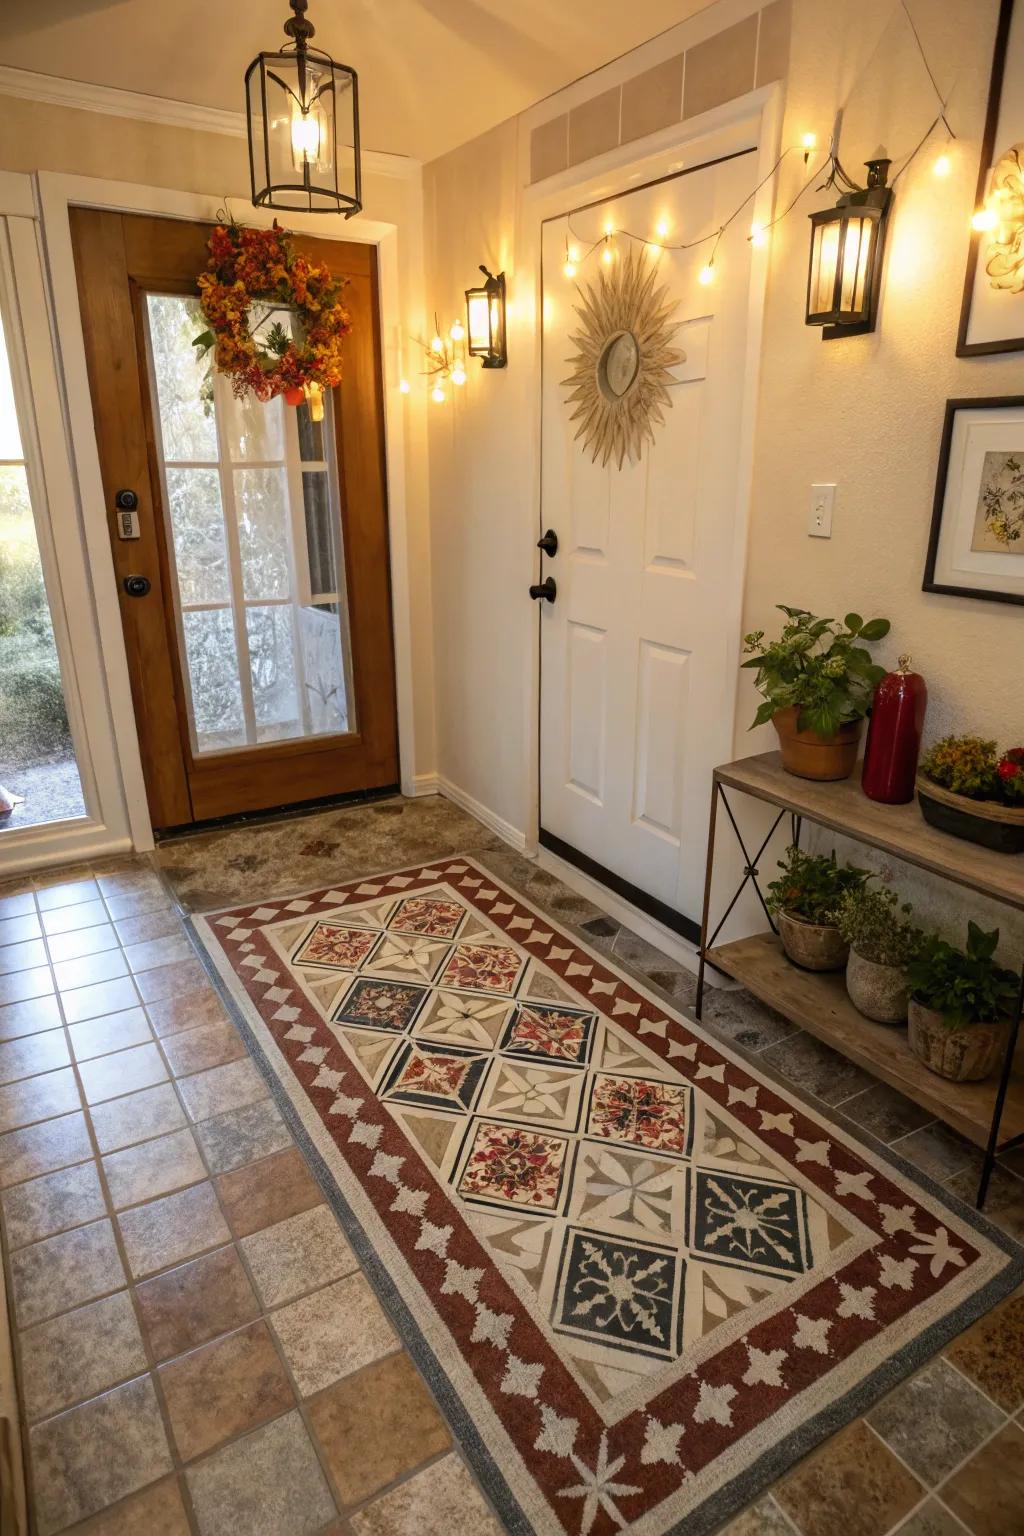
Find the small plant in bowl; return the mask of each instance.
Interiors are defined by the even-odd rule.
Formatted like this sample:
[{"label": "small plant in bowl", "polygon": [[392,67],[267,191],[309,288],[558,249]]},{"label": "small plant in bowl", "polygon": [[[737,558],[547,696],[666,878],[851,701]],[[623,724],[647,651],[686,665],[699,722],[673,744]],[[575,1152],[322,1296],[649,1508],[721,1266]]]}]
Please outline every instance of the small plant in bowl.
[{"label": "small plant in bowl", "polygon": [[935,828],[995,850],[1010,853],[1024,852],[1024,747],[1011,748],[1001,754],[994,740],[968,735],[949,735],[938,740],[922,758],[917,778],[918,803],[926,821]]},{"label": "small plant in bowl", "polygon": [[890,620],[878,618],[865,621],[858,613],[847,613],[843,624],[818,617],[805,610],[778,605],[787,619],[779,638],[765,644],[763,630],[744,636],[745,669],[756,669],[755,685],[764,696],[751,727],[772,721],[779,736],[784,768],[799,776],[823,781],[849,778],[855,765],[861,728],[885,669],[875,663],[865,645],[881,640],[890,630]]},{"label": "small plant in bowl", "polygon": [[1019,993],[1019,978],[995,960],[999,939],[999,929],[987,933],[970,920],[966,948],[962,951],[934,935],[925,940],[908,966],[909,987],[908,1038],[912,1050],[929,1069],[952,1081],[975,1081],[987,1077],[998,1064],[1005,1049]]},{"label": "small plant in bowl", "polygon": [[921,930],[907,920],[912,909],[908,903],[900,903],[898,895],[889,888],[866,884],[846,890],[832,915],[843,939],[849,946],[846,980],[848,994],[858,1011],[877,1022],[897,1024],[906,1021],[908,1008],[907,966],[916,953],[924,937]]},{"label": "small plant in bowl", "polygon": [[846,892],[863,886],[868,872],[846,865],[838,865],[834,851],[828,856],[808,854],[793,844],[779,863],[780,874],[768,887],[768,908],[776,916],[779,935],[786,954],[794,964],[812,971],[841,970],[848,959],[848,947],[838,929],[833,913]]}]

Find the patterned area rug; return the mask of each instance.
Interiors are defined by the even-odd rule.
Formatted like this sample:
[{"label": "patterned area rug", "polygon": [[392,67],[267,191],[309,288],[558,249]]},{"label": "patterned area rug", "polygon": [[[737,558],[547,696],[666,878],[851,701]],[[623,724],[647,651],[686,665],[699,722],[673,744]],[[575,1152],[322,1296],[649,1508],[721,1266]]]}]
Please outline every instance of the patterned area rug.
[{"label": "patterned area rug", "polygon": [[1009,1241],[914,1172],[875,1155],[782,1090],[463,857],[205,916],[194,924],[302,1142],[332,1189],[361,1258],[448,1414],[508,1530],[580,1536],[708,1531],[1020,1281],[1020,1254]]}]

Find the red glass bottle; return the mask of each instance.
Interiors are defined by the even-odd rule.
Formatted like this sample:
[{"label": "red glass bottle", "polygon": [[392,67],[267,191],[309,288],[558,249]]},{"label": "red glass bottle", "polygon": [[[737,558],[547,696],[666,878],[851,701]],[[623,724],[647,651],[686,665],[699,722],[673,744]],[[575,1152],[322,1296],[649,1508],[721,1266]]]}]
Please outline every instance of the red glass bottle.
[{"label": "red glass bottle", "polygon": [[927,701],[927,688],[922,676],[909,670],[911,657],[900,656],[897,671],[885,675],[876,689],[869,725],[861,782],[865,795],[878,802],[889,804],[907,803],[913,799],[916,773]]}]

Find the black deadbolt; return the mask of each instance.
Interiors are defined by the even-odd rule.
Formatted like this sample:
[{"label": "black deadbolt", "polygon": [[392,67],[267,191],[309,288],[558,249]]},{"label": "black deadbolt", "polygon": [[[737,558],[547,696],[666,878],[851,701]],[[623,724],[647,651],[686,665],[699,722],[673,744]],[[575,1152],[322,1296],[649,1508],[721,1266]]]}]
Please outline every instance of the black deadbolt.
[{"label": "black deadbolt", "polygon": [[130,512],[138,509],[138,496],[132,489],[121,489],[115,493],[115,506],[117,510]]},{"label": "black deadbolt", "polygon": [[552,529],[548,529],[537,543],[537,547],[541,550],[550,558],[556,556],[558,549],[558,538],[556,532]]},{"label": "black deadbolt", "polygon": [[529,594],[533,599],[543,599],[554,604],[556,597],[557,589],[555,580],[549,576],[542,583],[530,585]]},{"label": "black deadbolt", "polygon": [[129,575],[124,578],[123,583],[124,590],[130,597],[137,598],[143,597],[151,591],[151,583],[148,577],[141,575]]}]

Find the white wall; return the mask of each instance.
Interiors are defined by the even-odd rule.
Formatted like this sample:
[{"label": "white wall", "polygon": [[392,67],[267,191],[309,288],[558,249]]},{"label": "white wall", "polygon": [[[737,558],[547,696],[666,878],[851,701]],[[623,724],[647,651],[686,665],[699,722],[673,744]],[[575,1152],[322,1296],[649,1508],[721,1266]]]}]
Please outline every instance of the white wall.
[{"label": "white wall", "polygon": [[[887,665],[906,649],[929,681],[929,737],[953,728],[991,733],[1007,743],[1024,737],[1024,615],[1012,606],[924,594],[921,588],[944,400],[949,396],[1019,392],[1024,381],[1024,355],[960,361],[954,351],[998,0],[917,0],[912,9],[957,134],[951,176],[939,181],[930,170],[940,138],[899,178],[891,221],[879,329],[871,336],[827,343],[803,321],[808,249],[807,212],[829,204],[829,194],[812,190],[773,234],[766,306],[743,629],[771,628],[779,601],[842,615],[851,608],[892,618],[892,635],[879,654]],[[472,373],[462,398],[430,414],[439,770],[514,825],[529,833],[534,788],[523,742],[530,682],[521,661],[530,650],[537,615],[524,590],[532,575],[537,501],[535,402],[519,376],[529,372],[529,347],[518,350],[514,320],[507,376]],[[826,146],[836,108],[846,102],[840,149],[851,175],[875,152],[905,156],[939,110],[905,19],[888,0],[792,0],[792,45],[781,143],[794,144],[811,129]],[[479,261],[524,249],[524,194],[517,168],[521,118],[425,166],[428,296],[446,315]],[[838,482],[833,538],[813,541],[806,533],[810,485],[821,480]],[[755,703],[747,676],[740,686],[735,750],[739,756],[775,745],[769,728],[747,734]],[[789,203],[808,172],[795,154],[778,180],[776,209]],[[528,314],[533,274],[513,271],[516,300]],[[558,96],[543,104],[550,115],[562,109]],[[719,5],[701,14],[707,26]]]}]

